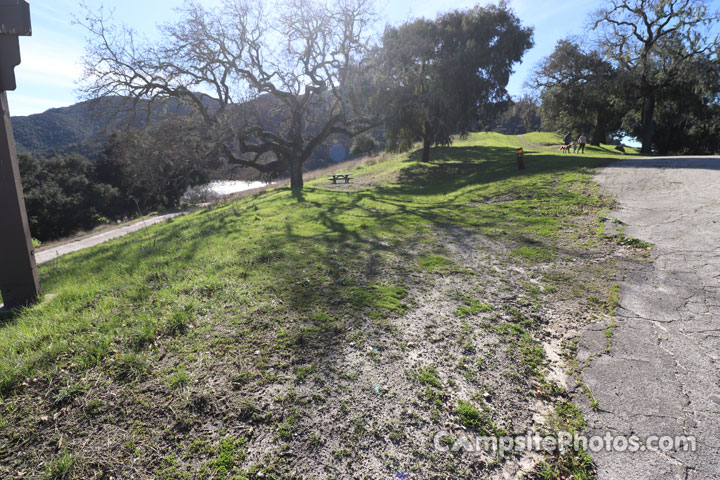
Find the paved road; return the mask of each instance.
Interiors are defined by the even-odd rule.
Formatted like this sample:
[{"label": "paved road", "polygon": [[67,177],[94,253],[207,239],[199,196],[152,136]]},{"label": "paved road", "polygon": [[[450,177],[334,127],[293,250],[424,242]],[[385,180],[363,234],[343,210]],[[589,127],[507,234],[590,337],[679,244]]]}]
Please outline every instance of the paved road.
[{"label": "paved road", "polygon": [[121,237],[154,224],[162,222],[174,217],[187,213],[187,211],[166,214],[150,217],[125,226],[120,227],[63,244],[40,250],[36,252],[35,256],[37,264],[41,264],[52,260],[60,256],[97,245],[113,239]]},{"label": "paved road", "polygon": [[626,160],[602,170],[596,180],[615,195],[621,207],[611,215],[626,224],[625,234],[654,244],[649,263],[624,264],[625,277],[620,283],[620,308],[610,354],[603,353],[606,343],[604,328],[590,327],[583,334],[580,351],[581,356],[596,355],[583,373],[583,379],[599,403],[599,412],[588,411],[587,416],[592,433],[612,432],[646,438],[651,435],[687,435],[697,437],[697,452],[594,453],[600,480],[720,479],[720,292],[720,157],[676,158]]}]

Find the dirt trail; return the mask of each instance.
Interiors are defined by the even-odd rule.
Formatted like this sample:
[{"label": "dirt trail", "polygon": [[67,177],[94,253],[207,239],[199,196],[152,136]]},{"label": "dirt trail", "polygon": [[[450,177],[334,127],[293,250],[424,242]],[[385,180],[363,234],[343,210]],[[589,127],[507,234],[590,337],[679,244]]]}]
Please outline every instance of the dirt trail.
[{"label": "dirt trail", "polygon": [[637,435],[642,440],[652,436],[693,436],[698,444],[695,452],[672,451],[652,452],[644,445],[645,451],[635,453],[601,452],[592,454],[598,465],[599,480],[654,479],[720,479],[720,314],[720,157],[667,157],[621,161],[602,170],[596,180],[616,196],[620,209],[612,214],[627,236],[654,243],[647,265],[623,265],[624,277],[620,283],[617,325],[612,334],[610,352],[605,352],[607,341],[605,329],[593,325],[584,332],[580,352],[581,358],[589,358],[589,366],[583,371],[583,379],[598,402],[598,411],[586,408],[591,434]]}]

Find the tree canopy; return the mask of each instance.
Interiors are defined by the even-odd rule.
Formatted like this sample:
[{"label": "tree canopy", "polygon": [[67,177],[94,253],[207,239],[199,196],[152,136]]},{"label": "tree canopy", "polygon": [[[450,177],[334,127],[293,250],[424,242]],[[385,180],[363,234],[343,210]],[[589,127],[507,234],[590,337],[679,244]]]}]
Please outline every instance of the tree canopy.
[{"label": "tree canopy", "polygon": [[718,36],[711,33],[711,27],[720,21],[720,15],[710,10],[705,0],[609,0],[606,7],[594,13],[593,28],[597,35],[596,41],[604,55],[621,70],[631,74],[635,84],[626,83],[623,87],[634,92],[637,100],[633,107],[640,111],[637,133],[642,141],[642,151],[647,154],[651,151],[654,139],[657,103],[664,89],[672,89],[685,82],[690,71],[689,66],[699,58],[705,58],[715,63],[720,62]]},{"label": "tree canopy", "polygon": [[494,115],[507,106],[508,97],[506,87],[513,66],[532,45],[532,29],[521,25],[519,20],[504,3],[499,6],[475,7],[466,11],[454,11],[440,16],[434,21],[419,19],[397,27],[388,27],[383,36],[383,46],[380,55],[387,83],[381,95],[381,104],[385,119],[388,148],[396,150],[406,150],[417,140],[423,140],[423,160],[428,161],[431,145],[449,145],[454,134],[463,135],[483,122],[494,119]]},{"label": "tree canopy", "polygon": [[106,215],[107,210],[118,200],[119,192],[113,187],[98,180],[95,175],[95,164],[79,155],[55,156],[47,159],[21,153],[18,158],[30,228],[33,236],[43,241],[68,235],[80,229],[87,229],[96,226],[100,217]]},{"label": "tree canopy", "polygon": [[210,173],[221,166],[220,158],[209,153],[212,147],[196,136],[199,119],[192,117],[181,117],[159,122],[144,130],[130,129],[116,132],[111,137],[97,165],[97,176],[100,181],[111,185],[120,192],[120,198],[111,213],[115,216],[128,213],[133,213],[143,215],[152,210],[177,207],[181,198],[188,188],[207,183],[210,179]]},{"label": "tree canopy", "polygon": [[555,50],[539,64],[530,83],[532,87],[540,91],[540,97],[542,101],[541,111],[544,128],[561,131],[574,129],[578,135],[581,130],[588,133],[591,144],[597,145],[608,140],[608,136],[620,128],[623,115],[621,102],[623,97],[620,79],[621,73],[597,51],[585,51],[579,44],[566,40],[562,40],[557,43]]}]

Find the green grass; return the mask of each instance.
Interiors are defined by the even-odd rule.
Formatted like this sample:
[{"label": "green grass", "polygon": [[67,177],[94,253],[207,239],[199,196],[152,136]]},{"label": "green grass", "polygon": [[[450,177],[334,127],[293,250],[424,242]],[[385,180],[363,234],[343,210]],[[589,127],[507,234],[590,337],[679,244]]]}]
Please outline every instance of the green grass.
[{"label": "green grass", "polygon": [[443,389],[443,385],[438,376],[438,372],[434,366],[429,366],[425,368],[420,368],[417,373],[417,378],[420,383],[425,386],[433,387],[439,389]]},{"label": "green grass", "polygon": [[447,271],[451,267],[455,265],[455,262],[451,259],[448,258],[441,255],[429,255],[420,257],[417,261],[419,267],[424,270],[430,272]]},{"label": "green grass", "polygon": [[455,410],[459,423],[464,426],[482,435],[491,435],[496,434],[498,430],[491,417],[489,409],[485,406],[482,410],[478,409],[468,401],[458,400]]},{"label": "green grass", "polygon": [[[209,361],[236,391],[266,389],[287,379],[299,389],[334,366],[334,355],[349,345],[370,347],[373,359],[382,358],[383,352],[370,344],[392,331],[392,320],[414,308],[412,274],[456,272],[454,261],[433,245],[444,231],[470,232],[506,246],[511,262],[547,263],[559,255],[558,240],[575,227],[577,217],[609,207],[609,201],[591,187],[592,170],[610,162],[607,148],[589,148],[587,156],[561,156],[553,150],[558,136],[537,133],[519,137],[476,133],[450,147],[433,149],[431,163],[419,162],[419,152],[393,156],[351,169],[357,184],[344,189],[329,189],[325,180],[310,181],[300,196],[283,187],[191,214],[40,266],[43,289],[56,297],[0,320],[0,407],[35,385],[65,385],[53,393],[62,404],[79,404],[99,387],[134,392],[123,408],[182,398],[192,413],[210,407],[184,390],[203,383]],[[518,317],[511,322],[499,322],[495,330],[518,356],[525,371],[535,375],[546,359]],[[300,425],[292,409],[305,407],[297,398],[279,420],[237,394],[235,418],[275,425],[277,439],[294,439]],[[237,472],[243,449],[235,445],[232,455],[224,446],[208,467],[210,473]],[[418,375],[418,382],[432,393],[433,404],[448,404],[438,374],[429,367]],[[454,314],[466,318],[491,309],[500,316],[503,307],[472,300]],[[487,429],[486,417],[462,406],[464,422]],[[162,467],[170,478],[183,450],[175,445],[175,453]],[[515,169],[515,147],[525,147],[527,170]],[[179,415],[170,421],[178,431],[195,424]],[[151,390],[133,388],[142,382],[154,385]],[[373,186],[363,187],[363,178],[373,178]],[[162,438],[177,438],[174,430]],[[64,457],[55,470],[63,471]],[[143,433],[142,424],[131,428]]]},{"label": "green grass", "polygon": [[596,478],[596,469],[592,460],[587,452],[581,451],[569,451],[548,461],[541,462],[537,470],[532,478],[543,480],[571,479],[578,480],[591,480]]},{"label": "green grass", "polygon": [[57,455],[50,465],[45,469],[44,479],[49,480],[64,480],[70,478],[73,472],[76,462],[72,455],[66,451],[63,451]]},{"label": "green grass", "polygon": [[458,318],[463,318],[480,313],[492,311],[493,309],[492,305],[486,303],[482,303],[477,299],[473,299],[458,307],[454,313]]}]

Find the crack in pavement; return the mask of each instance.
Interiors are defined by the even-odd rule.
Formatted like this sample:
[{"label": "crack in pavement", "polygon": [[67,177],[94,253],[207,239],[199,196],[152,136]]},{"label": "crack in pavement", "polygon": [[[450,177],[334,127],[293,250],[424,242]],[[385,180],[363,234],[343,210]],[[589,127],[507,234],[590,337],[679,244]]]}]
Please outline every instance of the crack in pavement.
[{"label": "crack in pavement", "polygon": [[[720,236],[720,204],[715,198],[720,191],[720,157],[666,157],[622,161],[601,170],[595,179],[617,198],[618,208],[612,215],[624,228],[623,234],[655,245],[646,264],[626,270],[620,286],[616,323],[610,352],[591,351],[598,344],[584,341],[578,355],[592,359],[582,372],[582,380],[589,388],[600,405],[593,411],[578,392],[576,399],[584,407],[591,436],[606,432],[643,438],[653,435],[693,436],[698,447],[693,451],[683,451],[623,453],[602,451],[591,453],[598,467],[598,480],[659,479],[720,480],[720,376],[718,368],[720,345],[720,267],[719,248],[715,243]],[[598,325],[589,325],[582,334],[583,338],[597,331]]]}]

